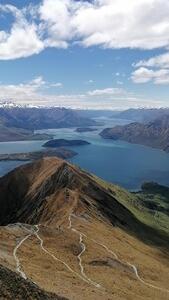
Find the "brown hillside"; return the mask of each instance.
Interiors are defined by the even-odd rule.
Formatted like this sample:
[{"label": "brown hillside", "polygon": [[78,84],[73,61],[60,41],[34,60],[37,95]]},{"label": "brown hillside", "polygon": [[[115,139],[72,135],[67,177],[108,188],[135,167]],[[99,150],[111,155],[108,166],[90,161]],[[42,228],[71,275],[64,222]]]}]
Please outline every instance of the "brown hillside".
[{"label": "brown hillside", "polygon": [[74,300],[99,300],[103,299],[107,300],[114,299],[118,300],[169,299],[168,283],[169,277],[169,266],[167,236],[140,221],[134,213],[120,200],[119,196],[131,200],[132,194],[105,183],[96,177],[81,170],[62,160],[53,158],[47,158],[18,168],[0,179],[0,225],[0,264],[19,274],[25,280],[31,282],[48,291]]}]

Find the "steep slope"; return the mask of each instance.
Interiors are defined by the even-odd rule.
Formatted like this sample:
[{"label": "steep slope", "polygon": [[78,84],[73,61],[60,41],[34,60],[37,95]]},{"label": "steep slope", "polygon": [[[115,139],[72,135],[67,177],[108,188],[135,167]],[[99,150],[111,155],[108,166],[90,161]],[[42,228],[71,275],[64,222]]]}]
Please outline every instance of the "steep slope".
[{"label": "steep slope", "polygon": [[133,300],[154,299],[169,299],[168,281],[169,277],[169,258],[168,254],[169,236],[167,231],[160,224],[154,225],[154,214],[139,204],[140,196],[128,192],[116,186],[108,184],[96,177],[83,171],[60,159],[46,158],[45,159],[20,167],[0,179],[0,225],[0,264],[16,272],[24,279],[34,282],[46,291],[55,293],[71,299],[90,300],[113,299],[120,300],[129,299]]},{"label": "steep slope", "polygon": [[133,123],[122,126],[116,126],[112,128],[108,128],[103,130],[100,134],[103,138],[108,139],[119,140],[117,139],[128,141],[126,142],[142,144],[153,147],[162,149],[165,151],[169,151],[169,115],[164,115],[164,116],[160,118],[148,123],[149,124]]},{"label": "steep slope", "polygon": [[41,108],[31,107],[33,108],[25,107],[0,107],[0,123],[8,127],[13,127],[26,129],[30,130],[47,129],[53,128],[72,127],[87,126],[94,125],[96,122],[90,119],[81,117],[77,112],[69,109],[52,107],[54,108]]},{"label": "steep slope", "polygon": [[[89,215],[108,220],[114,226],[118,226],[134,234],[138,234],[141,239],[140,226],[142,230],[144,239],[148,239],[148,235],[152,233],[151,228],[147,228],[145,224],[140,223],[133,213],[124,206],[126,205],[120,203],[115,191],[110,188],[106,188],[94,177],[60,159],[47,158],[33,164],[29,164],[18,168],[2,178],[0,178],[0,192],[1,196],[0,203],[1,208],[0,215],[0,225],[6,225],[10,223],[20,223],[54,225],[61,225],[68,217],[70,212],[78,213],[82,213],[87,211]],[[157,233],[155,239],[158,239]]]},{"label": "steep slope", "polygon": [[1,195],[0,203],[1,207],[0,216],[0,224],[3,225],[20,222],[32,224],[42,223],[47,224],[56,224],[58,220],[64,222],[65,216],[67,219],[67,212],[72,211],[84,211],[88,210],[89,213],[97,215],[100,214],[110,219],[110,221],[114,224],[124,225],[129,227],[131,223],[136,221],[130,212],[115,199],[111,193],[111,191],[109,191],[100,186],[95,179],[66,162],[58,159],[53,159],[47,158],[36,163],[23,166],[15,170],[8,175],[0,179],[0,191]]}]

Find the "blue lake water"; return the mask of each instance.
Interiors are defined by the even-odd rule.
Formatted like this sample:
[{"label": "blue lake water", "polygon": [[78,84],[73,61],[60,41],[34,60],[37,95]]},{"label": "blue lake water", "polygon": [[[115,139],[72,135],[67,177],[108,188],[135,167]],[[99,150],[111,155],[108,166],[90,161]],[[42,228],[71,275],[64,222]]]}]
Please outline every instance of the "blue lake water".
[{"label": "blue lake water", "polygon": [[[131,144],[121,141],[103,140],[98,134],[103,127],[107,127],[119,124],[124,124],[128,122],[124,120],[119,120],[105,119],[106,125],[102,127],[100,127],[98,131],[93,132],[79,133],[75,132],[75,129],[63,129],[43,130],[42,132],[52,133],[58,138],[83,139],[92,143],[86,146],[70,147],[69,148],[79,153],[78,155],[70,159],[71,162],[89,171],[106,180],[120,185],[131,190],[139,189],[141,185],[144,181],[156,181],[162,184],[169,185],[169,154],[157,149],[153,149],[145,146]],[[20,142],[0,143],[0,153],[11,153],[35,151],[40,149],[44,141],[28,141],[24,142]],[[9,171],[22,163],[20,162],[0,162],[0,177]]]}]

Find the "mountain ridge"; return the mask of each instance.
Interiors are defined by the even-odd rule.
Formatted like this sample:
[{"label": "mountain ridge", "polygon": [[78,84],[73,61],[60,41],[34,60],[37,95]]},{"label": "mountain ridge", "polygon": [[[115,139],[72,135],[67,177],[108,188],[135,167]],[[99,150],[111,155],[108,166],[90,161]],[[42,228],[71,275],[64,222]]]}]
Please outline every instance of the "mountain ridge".
[{"label": "mountain ridge", "polygon": [[116,126],[112,128],[107,128],[103,130],[100,134],[103,138],[107,139],[120,140],[124,140],[131,143],[140,144],[157,148],[161,149],[167,152],[169,151],[169,115],[163,115],[161,118],[157,119],[146,124],[136,122],[121,126]]},{"label": "mountain ridge", "polygon": [[12,127],[26,129],[30,130],[51,129],[55,128],[72,127],[91,126],[97,124],[94,120],[80,116],[77,112],[70,109],[54,107],[47,108],[45,107],[29,107],[14,106],[10,107],[0,107],[0,123],[7,127]]},{"label": "mountain ridge", "polygon": [[53,136],[49,134],[41,134],[37,133],[37,134],[32,131],[33,130],[28,130],[19,128],[9,127],[5,126],[0,123],[0,142],[20,141],[45,140],[51,139]]},{"label": "mountain ridge", "polygon": [[141,300],[140,295],[143,295],[143,299],[148,299],[152,297],[156,300],[168,298],[168,257],[169,235],[162,220],[167,217],[164,211],[158,213],[162,215],[154,224],[154,211],[142,206],[143,202],[139,196],[130,193],[121,188],[105,182],[95,176],[84,171],[63,160],[54,158],[46,158],[41,160],[19,167],[0,179],[1,206],[0,215],[0,264],[17,273],[27,280],[31,280],[46,291],[72,299],[91,300],[111,299],[120,300],[128,299]]}]

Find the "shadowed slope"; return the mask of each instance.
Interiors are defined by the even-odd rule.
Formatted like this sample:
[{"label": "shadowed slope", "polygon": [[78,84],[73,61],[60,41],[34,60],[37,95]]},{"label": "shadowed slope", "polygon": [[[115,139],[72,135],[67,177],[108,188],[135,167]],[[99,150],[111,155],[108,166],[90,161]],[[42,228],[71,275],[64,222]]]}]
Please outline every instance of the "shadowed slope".
[{"label": "shadowed slope", "polygon": [[12,300],[15,299],[21,300],[26,299],[32,300],[34,299],[41,300],[39,299],[48,300],[64,300],[69,299],[62,297],[55,295],[57,294],[48,293],[42,290],[36,285],[29,281],[23,279],[18,275],[10,270],[0,265],[0,299]]}]

